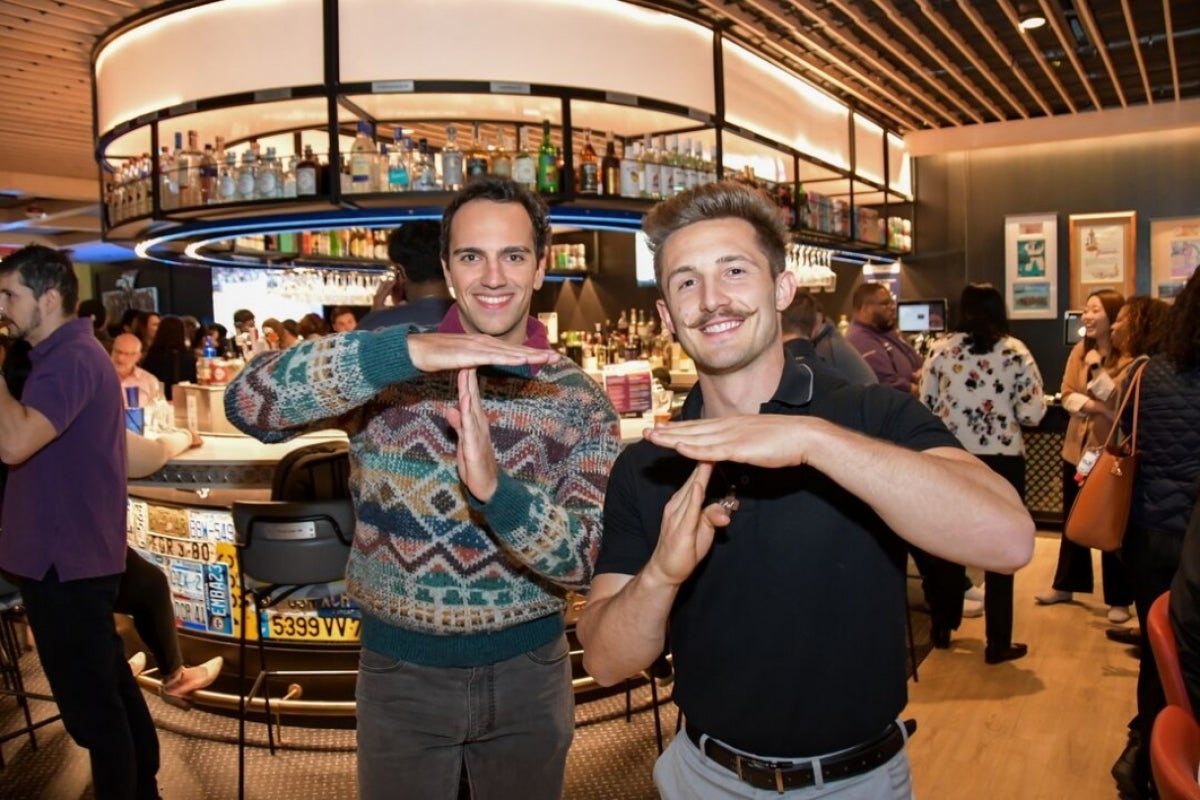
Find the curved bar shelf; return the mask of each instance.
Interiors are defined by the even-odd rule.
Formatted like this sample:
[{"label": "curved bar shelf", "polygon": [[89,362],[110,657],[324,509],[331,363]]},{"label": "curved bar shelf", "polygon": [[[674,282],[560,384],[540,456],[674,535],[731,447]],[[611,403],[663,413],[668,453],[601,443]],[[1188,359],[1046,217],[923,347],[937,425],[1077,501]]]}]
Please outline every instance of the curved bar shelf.
[{"label": "curved bar shelf", "polygon": [[[215,203],[171,202],[173,170],[159,155],[176,156],[167,138],[189,130],[222,137],[224,153],[240,156],[252,141],[294,160],[309,146],[336,178],[360,121],[368,124],[373,149],[385,141],[383,127],[426,139],[437,154],[441,123],[455,123],[463,134],[478,120],[489,134],[502,129],[514,144],[519,130],[549,120],[564,176],[572,176],[583,159],[583,131],[611,132],[625,154],[642,142],[666,153],[662,163],[638,161],[644,178],[692,156],[692,142],[713,164],[713,176],[739,174],[762,185],[783,201],[801,240],[895,257],[907,242],[885,238],[885,221],[913,213],[912,183],[901,139],[694,17],[615,0],[581,4],[561,0],[447,0],[453,9],[375,0],[298,0],[283,6],[250,0],[176,4],[133,19],[106,34],[93,52],[97,153],[102,169],[140,164],[123,186],[137,184],[136,201],[105,207],[105,238],[150,243],[138,252],[178,263],[194,263],[187,249],[209,233],[208,223],[237,220],[262,233],[281,223],[333,227],[347,214],[384,225],[433,214],[446,195],[416,199],[409,193],[347,193],[336,179],[314,195]],[[619,198],[580,193],[570,179],[548,197],[554,223],[631,230],[658,194],[643,189]],[[545,32],[587,28],[599,63],[560,59],[536,49],[507,60],[486,44],[505,31],[532,23]],[[430,27],[400,58],[381,42],[392,18],[413,22]],[[237,46],[254,24],[286,43],[248,57]],[[442,32],[470,40],[455,48],[437,47]],[[465,31],[452,23],[461,13],[485,22]],[[187,149],[193,168],[200,155],[198,142]],[[826,197],[828,209],[813,204],[815,189]],[[322,52],[324,59],[296,58],[298,52]],[[495,74],[498,80],[479,80],[479,73]],[[186,42],[177,36],[186,22]]]}]

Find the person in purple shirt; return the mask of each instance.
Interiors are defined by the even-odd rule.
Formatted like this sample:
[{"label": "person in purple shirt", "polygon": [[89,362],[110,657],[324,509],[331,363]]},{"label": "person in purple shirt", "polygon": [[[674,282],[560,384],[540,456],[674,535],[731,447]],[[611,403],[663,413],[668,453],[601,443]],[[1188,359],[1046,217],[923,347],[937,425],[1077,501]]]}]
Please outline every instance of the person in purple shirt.
[{"label": "person in purple shirt", "polygon": [[885,285],[878,283],[863,283],[852,294],[853,319],[845,337],[860,353],[875,373],[880,383],[914,395],[923,360],[896,329],[897,311],[895,299]]},{"label": "person in purple shirt", "polygon": [[[435,327],[442,321],[453,302],[442,267],[440,251],[440,224],[432,221],[413,221],[400,226],[389,235],[388,250],[389,258],[397,268],[395,278],[380,285],[371,312],[358,322],[357,330],[371,330],[398,325],[414,325],[424,327]],[[391,294],[394,305],[386,308],[383,301]]]},{"label": "person in purple shirt", "polygon": [[153,721],[126,661],[113,616],[126,551],[126,449],[121,392],[117,375],[86,318],[75,318],[79,284],[69,257],[51,248],[31,244],[0,261],[0,312],[14,337],[29,342],[32,367],[19,402],[0,380],[0,459],[10,467],[0,522],[0,569],[21,591],[40,659],[67,730],[75,742],[89,751],[95,797],[99,800],[158,798],[159,747]]}]

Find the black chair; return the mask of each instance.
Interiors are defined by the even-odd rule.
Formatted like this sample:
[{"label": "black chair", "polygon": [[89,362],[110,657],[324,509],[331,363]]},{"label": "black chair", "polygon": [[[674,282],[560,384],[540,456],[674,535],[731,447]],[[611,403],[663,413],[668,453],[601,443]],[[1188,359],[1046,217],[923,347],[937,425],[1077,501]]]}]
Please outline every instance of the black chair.
[{"label": "black chair", "polygon": [[[0,695],[13,696],[24,713],[25,725],[0,737],[0,746],[14,738],[24,735],[29,735],[31,750],[37,751],[36,729],[60,720],[61,715],[56,713],[35,723],[32,718],[29,700],[36,700],[54,703],[55,699],[51,695],[29,692],[25,686],[20,661],[24,651],[20,636],[17,631],[17,624],[24,621],[24,609],[18,588],[0,576],[0,674],[4,683],[0,688]],[[0,769],[6,765],[0,748]]]},{"label": "black chair", "polygon": [[[258,636],[259,672],[248,694],[246,690],[246,658],[247,608],[252,603],[254,607],[254,624],[258,624],[263,611],[304,587],[343,580],[352,541],[355,522],[353,506],[349,498],[308,502],[234,502],[232,508],[237,545],[240,592],[239,685],[239,798],[244,797],[245,767],[245,728],[247,708],[262,689],[270,753],[274,755],[275,747],[270,705],[270,678],[275,677],[294,677],[324,675],[355,675],[354,670],[268,670],[262,636]],[[256,583],[253,589],[246,588],[248,580]]]},{"label": "black chair", "polygon": [[290,452],[281,459],[273,474],[271,497],[272,501],[313,501],[339,499],[350,497],[349,482],[350,468],[348,442],[332,441],[306,445]]}]

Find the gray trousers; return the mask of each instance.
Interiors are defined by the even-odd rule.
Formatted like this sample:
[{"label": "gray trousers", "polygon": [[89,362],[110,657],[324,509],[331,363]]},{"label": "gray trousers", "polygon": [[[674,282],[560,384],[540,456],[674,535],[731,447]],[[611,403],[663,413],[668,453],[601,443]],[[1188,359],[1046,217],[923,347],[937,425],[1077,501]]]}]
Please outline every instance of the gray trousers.
[{"label": "gray trousers", "polygon": [[461,770],[465,766],[473,800],[558,800],[562,796],[566,757],[574,733],[574,701],[566,636],[532,651],[495,664],[469,668],[428,667],[398,661],[363,648],[356,691],[359,800],[454,800],[458,795]]},{"label": "gray trousers", "polygon": [[663,800],[768,800],[782,798],[789,800],[807,800],[811,798],[823,800],[913,800],[910,769],[905,748],[882,766],[866,773],[827,784],[791,790],[783,793],[755,788],[739,780],[736,774],[713,762],[701,753],[686,735],[679,733],[654,766],[654,781]]}]

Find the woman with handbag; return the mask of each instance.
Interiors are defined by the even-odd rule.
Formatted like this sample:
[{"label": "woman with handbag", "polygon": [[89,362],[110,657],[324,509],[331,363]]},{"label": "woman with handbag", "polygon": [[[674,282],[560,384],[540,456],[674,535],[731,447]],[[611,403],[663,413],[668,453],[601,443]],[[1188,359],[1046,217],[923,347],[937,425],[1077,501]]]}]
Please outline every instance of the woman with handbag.
[{"label": "woman with handbag", "polygon": [[[1110,289],[1101,289],[1088,296],[1082,316],[1085,338],[1075,346],[1068,357],[1061,388],[1063,406],[1071,415],[1061,451],[1064,524],[1078,492],[1077,471],[1084,453],[1102,446],[1113,424],[1117,395],[1114,378],[1132,361],[1112,343],[1111,327],[1124,303],[1124,296]],[[1048,605],[1071,601],[1074,592],[1091,593],[1094,588],[1091,549],[1070,542],[1064,535],[1060,540],[1059,556],[1051,591],[1036,596],[1037,604]],[[1128,622],[1133,598],[1124,569],[1116,554],[1105,552],[1101,558],[1104,599],[1109,608],[1108,619],[1116,623]]]},{"label": "woman with handbag", "polygon": [[[1147,613],[1155,599],[1168,589],[1179,564],[1182,545],[1200,475],[1200,271],[1195,272],[1177,297],[1169,316],[1162,352],[1150,358],[1142,372],[1138,402],[1129,404],[1121,422],[1123,430],[1130,431],[1137,425],[1139,464],[1134,482],[1130,516],[1121,552],[1131,578],[1137,614],[1144,632]],[[1112,770],[1124,798],[1150,797],[1149,742],[1153,721],[1166,702],[1152,650],[1142,638],[1138,683],[1138,714],[1131,726],[1130,743]]]},{"label": "woman with handbag", "polygon": [[[925,362],[919,385],[919,398],[940,418],[966,449],[1011,483],[1020,496],[1024,496],[1025,482],[1024,443],[1020,426],[1038,424],[1045,412],[1043,381],[1032,355],[1024,343],[1009,335],[1004,298],[991,284],[969,284],[961,293],[957,332],[936,342]],[[989,572],[985,573],[986,663],[995,664],[1023,657],[1028,652],[1025,644],[1012,642],[1013,602],[1013,575]]]}]

